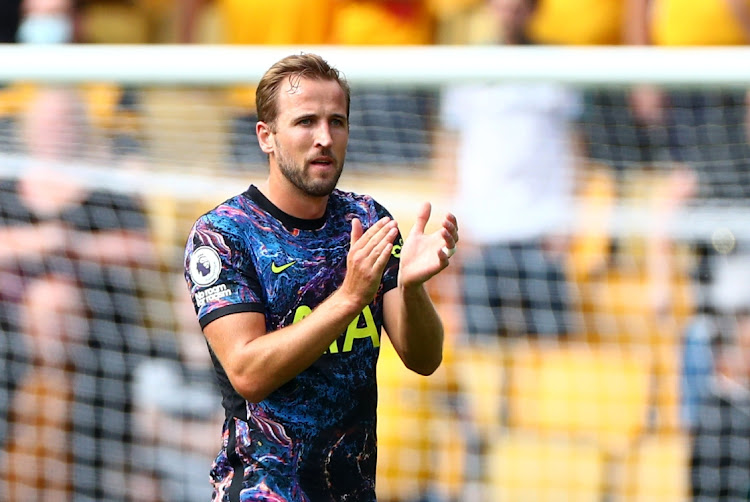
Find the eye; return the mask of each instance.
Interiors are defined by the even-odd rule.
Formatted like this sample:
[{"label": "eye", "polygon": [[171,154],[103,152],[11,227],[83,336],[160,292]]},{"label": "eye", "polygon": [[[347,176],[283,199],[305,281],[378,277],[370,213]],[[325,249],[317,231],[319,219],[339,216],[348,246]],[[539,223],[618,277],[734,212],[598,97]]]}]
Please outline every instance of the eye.
[{"label": "eye", "polygon": [[303,118],[298,121],[298,124],[301,125],[307,126],[312,124],[312,119],[310,118]]},{"label": "eye", "polygon": [[338,127],[344,127],[347,125],[346,124],[345,120],[339,118],[335,118],[331,120],[331,125]]}]

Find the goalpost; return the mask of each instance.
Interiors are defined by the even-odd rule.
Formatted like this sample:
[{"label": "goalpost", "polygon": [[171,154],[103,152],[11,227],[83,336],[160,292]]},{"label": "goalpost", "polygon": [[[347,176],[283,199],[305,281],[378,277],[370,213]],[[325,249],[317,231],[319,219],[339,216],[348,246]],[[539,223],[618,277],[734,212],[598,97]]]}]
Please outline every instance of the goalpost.
[{"label": "goalpost", "polygon": [[[379,366],[379,498],[395,502],[433,496],[438,500],[687,500],[690,483],[691,434],[705,398],[713,395],[712,368],[722,353],[710,350],[712,335],[741,333],[742,319],[718,314],[744,314],[743,292],[750,213],[750,165],[745,94],[750,85],[750,48],[556,47],[242,47],[210,46],[0,45],[0,199],[0,239],[7,250],[0,253],[0,355],[5,366],[0,387],[0,485],[10,493],[83,495],[103,499],[128,493],[149,501],[170,483],[193,487],[189,476],[200,472],[196,489],[211,494],[205,477],[219,445],[220,419],[202,343],[180,286],[183,242],[196,216],[265,177],[265,159],[254,144],[253,85],[273,62],[291,53],[316,52],[340,69],[352,86],[351,139],[342,187],[374,196],[394,213],[406,233],[420,200],[432,200],[437,211],[454,210],[455,144],[441,125],[444,91],[459,85],[562,85],[580,95],[581,112],[574,121],[583,145],[575,150],[574,207],[561,258],[577,322],[566,339],[521,335],[472,338],[463,327],[466,314],[460,269],[455,267],[428,286],[446,322],[446,351],[442,369],[427,379],[408,374],[385,342]],[[667,91],[670,120],[660,125],[640,125],[633,117],[629,93],[645,84]],[[474,255],[468,238],[456,257],[465,265]],[[83,285],[57,279],[72,266]],[[29,451],[29,447],[51,439],[61,447]],[[184,461],[185,473],[169,470],[166,459]],[[724,473],[706,466],[702,475],[718,481]],[[709,445],[701,454],[718,459],[721,451]],[[671,155],[676,147],[695,156]],[[164,438],[165,426],[179,437]],[[41,187],[35,200],[28,186]]]}]

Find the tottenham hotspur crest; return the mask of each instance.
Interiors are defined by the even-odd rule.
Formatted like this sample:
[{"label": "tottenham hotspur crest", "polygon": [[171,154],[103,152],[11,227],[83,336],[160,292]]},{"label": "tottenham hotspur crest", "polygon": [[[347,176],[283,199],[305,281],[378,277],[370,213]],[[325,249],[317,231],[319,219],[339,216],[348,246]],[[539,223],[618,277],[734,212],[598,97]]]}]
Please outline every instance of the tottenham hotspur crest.
[{"label": "tottenham hotspur crest", "polygon": [[206,246],[202,246],[193,251],[190,258],[190,276],[195,285],[202,287],[210,286],[218,279],[221,271],[221,262],[217,251],[210,247]]}]

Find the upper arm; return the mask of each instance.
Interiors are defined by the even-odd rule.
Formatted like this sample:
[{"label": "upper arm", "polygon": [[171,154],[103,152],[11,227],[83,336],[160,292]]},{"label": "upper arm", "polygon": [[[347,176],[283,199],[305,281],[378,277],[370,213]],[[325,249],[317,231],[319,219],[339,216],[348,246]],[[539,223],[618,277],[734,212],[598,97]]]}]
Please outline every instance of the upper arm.
[{"label": "upper arm", "polygon": [[264,314],[256,312],[241,312],[220,317],[212,321],[203,328],[204,335],[214,353],[220,362],[235,389],[242,384],[237,381],[241,374],[244,366],[241,355],[246,351],[242,350],[254,340],[266,333],[265,318]]},{"label": "upper arm", "polygon": [[398,300],[398,288],[393,288],[395,289],[385,292],[383,300],[383,327],[387,334],[395,333],[399,310]]},{"label": "upper arm", "polygon": [[399,355],[403,359],[402,355],[404,351],[399,337],[397,336],[399,332],[399,328],[398,324],[400,320],[401,312],[401,300],[398,287],[385,292],[383,299],[383,328],[388,336],[391,343],[394,348]]}]

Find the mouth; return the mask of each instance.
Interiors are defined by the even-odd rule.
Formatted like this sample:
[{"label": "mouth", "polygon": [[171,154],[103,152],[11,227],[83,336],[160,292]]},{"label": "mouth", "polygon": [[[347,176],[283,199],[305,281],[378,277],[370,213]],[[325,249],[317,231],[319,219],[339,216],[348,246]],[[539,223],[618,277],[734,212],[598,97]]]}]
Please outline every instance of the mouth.
[{"label": "mouth", "polygon": [[315,166],[328,167],[332,166],[336,163],[333,158],[328,156],[321,156],[315,158],[310,161],[310,164]]}]

